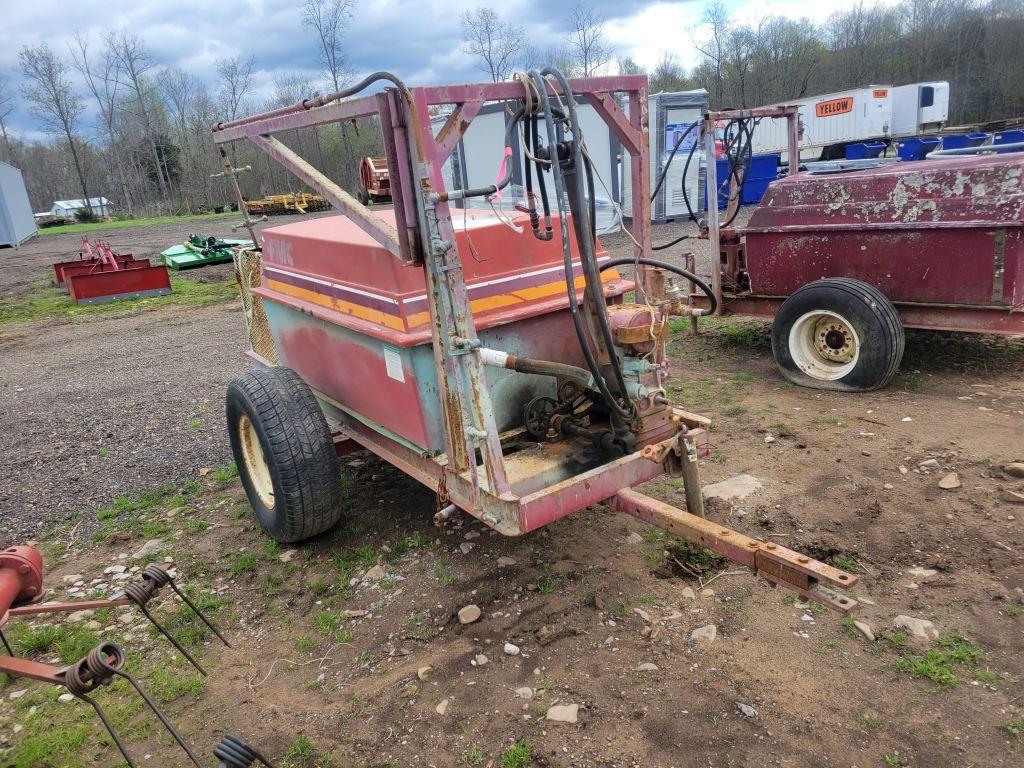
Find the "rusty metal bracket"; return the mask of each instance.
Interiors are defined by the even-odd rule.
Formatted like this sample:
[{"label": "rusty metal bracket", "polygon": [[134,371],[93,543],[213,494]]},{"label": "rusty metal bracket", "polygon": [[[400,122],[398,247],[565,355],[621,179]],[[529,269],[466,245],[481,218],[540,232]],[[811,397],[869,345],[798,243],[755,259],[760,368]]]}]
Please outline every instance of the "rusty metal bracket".
[{"label": "rusty metal bracket", "polygon": [[857,583],[858,577],[777,544],[759,541],[715,522],[684,511],[632,489],[624,489],[605,502],[611,507],[661,528],[683,539],[702,546],[750,568],[757,575],[844,614],[854,611],[859,604],[854,598],[838,592],[826,585],[843,588],[851,587]]}]

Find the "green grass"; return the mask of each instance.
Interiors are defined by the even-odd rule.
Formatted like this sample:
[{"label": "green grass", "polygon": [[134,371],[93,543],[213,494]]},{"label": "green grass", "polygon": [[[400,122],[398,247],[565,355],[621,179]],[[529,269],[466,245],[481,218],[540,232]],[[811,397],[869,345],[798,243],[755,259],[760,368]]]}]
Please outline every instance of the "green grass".
[{"label": "green grass", "polygon": [[168,216],[137,219],[129,219],[107,222],[78,223],[69,225],[39,229],[39,236],[45,236],[73,233],[81,233],[99,230],[120,229],[128,229],[168,223],[192,221],[212,221],[242,216],[239,212],[224,212],[226,213],[185,216]]},{"label": "green grass", "polygon": [[734,405],[726,408],[722,411],[722,415],[729,417],[739,416],[747,413],[747,408],[742,406]]},{"label": "green grass", "polygon": [[113,300],[99,304],[77,305],[69,296],[45,279],[36,281],[29,291],[0,299],[0,325],[15,322],[36,322],[57,319],[114,315],[137,309],[150,309],[165,306],[198,306],[237,298],[238,290],[233,280],[227,280],[203,283],[171,276],[172,292],[167,295]]},{"label": "green grass", "polygon": [[1005,734],[1009,742],[1009,747],[1011,751],[1015,753],[1024,749],[1024,717],[1016,716],[998,726],[999,730]]},{"label": "green grass", "polygon": [[927,679],[943,687],[953,687],[958,683],[957,670],[961,667],[977,667],[984,655],[981,648],[958,635],[947,635],[937,638],[936,643],[939,648],[926,650],[923,654],[910,655],[896,663],[898,670],[914,677]]},{"label": "green grass", "polygon": [[229,576],[233,578],[243,573],[254,570],[256,563],[256,559],[254,555],[250,553],[245,553],[236,558],[229,568]]},{"label": "green grass", "polygon": [[925,383],[923,378],[917,371],[907,375],[905,383],[905,388],[907,391],[918,392],[922,391],[925,387]]},{"label": "green grass", "polygon": [[55,653],[66,665],[81,659],[100,643],[100,637],[84,627],[77,625],[45,625],[35,628],[23,623],[19,623],[12,626],[7,632],[8,640],[20,655],[31,656]]},{"label": "green grass", "polygon": [[476,745],[463,752],[461,758],[461,762],[466,765],[475,768],[479,766],[483,766],[487,760],[488,754],[486,750],[480,745]]},{"label": "green grass", "polygon": [[514,745],[506,750],[502,755],[500,764],[501,768],[525,768],[533,763],[533,759],[532,746],[526,740],[520,740]]},{"label": "green grass", "polygon": [[239,476],[238,468],[233,461],[226,465],[218,468],[211,473],[211,479],[219,486],[224,486],[229,484]]}]

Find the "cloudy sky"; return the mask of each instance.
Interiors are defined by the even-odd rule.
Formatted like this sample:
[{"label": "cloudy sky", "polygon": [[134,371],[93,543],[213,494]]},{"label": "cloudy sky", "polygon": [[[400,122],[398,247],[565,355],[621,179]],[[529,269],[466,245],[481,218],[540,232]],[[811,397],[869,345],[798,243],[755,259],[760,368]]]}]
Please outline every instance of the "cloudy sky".
[{"label": "cloudy sky", "polygon": [[[90,34],[96,47],[102,30],[112,27],[127,28],[143,37],[160,65],[182,67],[213,85],[215,59],[240,53],[255,56],[257,97],[271,94],[275,71],[299,70],[320,81],[315,41],[302,25],[296,2],[257,0],[5,0],[0,33],[0,71],[17,82],[17,51],[44,40],[64,55],[76,29]],[[480,0],[360,0],[345,40],[350,62],[357,74],[384,68],[395,72],[411,85],[473,81],[482,78],[471,57],[463,53],[459,12],[480,5]],[[638,0],[594,0],[588,3],[607,19],[607,34],[618,56],[630,56],[650,68],[667,50],[689,67],[696,61],[693,40],[706,0],[679,2],[642,2]],[[540,51],[559,43],[567,31],[566,17],[577,0],[508,0],[494,5],[507,20],[526,26]],[[738,19],[751,20],[777,15],[823,21],[834,11],[850,5],[842,0],[818,0],[812,3],[789,0],[725,0]],[[28,139],[42,136],[21,104],[9,120],[9,130]]]}]

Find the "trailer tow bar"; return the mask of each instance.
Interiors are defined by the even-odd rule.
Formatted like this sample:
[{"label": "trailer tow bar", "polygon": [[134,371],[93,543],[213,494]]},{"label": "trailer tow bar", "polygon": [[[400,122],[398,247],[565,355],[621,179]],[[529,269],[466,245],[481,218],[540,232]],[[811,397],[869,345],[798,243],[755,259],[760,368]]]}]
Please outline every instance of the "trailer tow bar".
[{"label": "trailer tow bar", "polygon": [[859,606],[856,600],[829,587],[825,583],[842,588],[852,587],[857,583],[858,577],[797,552],[771,542],[759,541],[708,519],[694,515],[627,487],[605,502],[611,508],[663,529],[681,538],[704,547],[751,569],[756,575],[843,614],[848,614]]}]

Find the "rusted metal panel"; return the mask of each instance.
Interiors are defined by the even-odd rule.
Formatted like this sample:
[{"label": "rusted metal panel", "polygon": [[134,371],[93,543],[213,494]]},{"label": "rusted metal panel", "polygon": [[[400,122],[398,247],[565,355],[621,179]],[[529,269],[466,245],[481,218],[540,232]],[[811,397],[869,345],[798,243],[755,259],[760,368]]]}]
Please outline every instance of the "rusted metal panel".
[{"label": "rusted metal panel", "polygon": [[462,104],[458,104],[455,109],[448,117],[435,138],[438,158],[443,163],[449,157],[462,139],[469,126],[484,104],[484,101],[473,101]]},{"label": "rusted metal panel", "polygon": [[851,277],[871,283],[894,302],[1011,307],[1016,303],[1017,281],[1024,255],[1019,233],[1024,221],[1024,157],[994,156],[934,160],[835,174],[801,174],[773,183],[743,231],[751,293],[784,297],[805,284],[824,277]]}]

